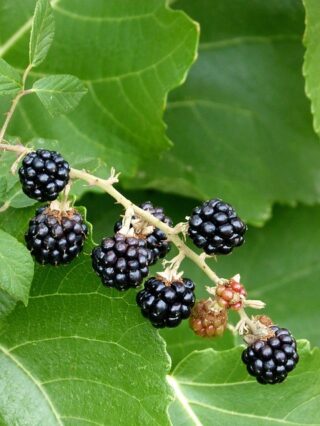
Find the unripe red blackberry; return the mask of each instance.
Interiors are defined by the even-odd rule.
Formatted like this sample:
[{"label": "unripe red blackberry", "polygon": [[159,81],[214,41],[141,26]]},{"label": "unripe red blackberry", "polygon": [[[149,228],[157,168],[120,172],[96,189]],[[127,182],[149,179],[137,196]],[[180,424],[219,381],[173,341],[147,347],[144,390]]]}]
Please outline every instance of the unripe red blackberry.
[{"label": "unripe red blackberry", "polygon": [[227,322],[228,318],[227,310],[221,308],[217,310],[212,300],[210,299],[208,300],[201,300],[195,304],[192,310],[189,322],[191,329],[198,335],[202,337],[209,337],[222,336],[227,326]]},{"label": "unripe red blackberry", "polygon": [[157,328],[170,327],[175,327],[179,325],[183,319],[186,319],[190,316],[191,310],[195,302],[194,290],[195,286],[191,280],[186,278],[168,282],[159,277],[152,277],[145,282],[144,289],[139,292],[136,299],[138,306],[140,306],[142,314],[149,319],[152,325]]},{"label": "unripe red blackberry", "polygon": [[117,233],[114,237],[104,238],[99,246],[93,249],[92,254],[92,264],[95,271],[100,277],[103,284],[108,287],[113,287],[121,291],[129,289],[131,287],[136,287],[140,285],[149,272],[148,265],[150,252],[147,248],[146,240],[135,237],[127,236]]},{"label": "unripe red blackberry", "polygon": [[[155,264],[159,258],[163,258],[167,255],[171,248],[171,245],[167,238],[166,234],[158,228],[153,227],[153,231],[143,237],[146,237],[147,247],[150,251],[151,258],[150,259],[149,265]],[[150,201],[147,201],[142,204],[139,207],[148,212],[161,221],[172,228],[172,220],[166,216],[162,207],[154,207]],[[117,232],[121,229],[122,225],[122,220],[115,222],[114,231]],[[135,231],[138,236],[140,235],[139,230],[139,224],[137,224],[137,229],[135,226]],[[135,220],[135,217],[132,217],[133,221]]]},{"label": "unripe red blackberry", "polygon": [[36,216],[30,220],[28,229],[25,235],[25,239],[27,247],[38,262],[42,264],[47,264],[58,265],[68,263],[74,259],[82,250],[88,231],[87,225],[83,221],[81,214],[76,209],[71,209],[65,212],[57,210],[51,210],[50,207],[42,207],[36,210]]},{"label": "unripe red blackberry", "polygon": [[244,237],[247,227],[236,214],[235,210],[228,204],[219,199],[212,199],[193,209],[192,213],[189,219],[189,225],[188,234],[196,246],[203,249],[205,253],[210,255],[223,254],[229,254],[236,247],[241,246],[244,242]]},{"label": "unripe red blackberry", "polygon": [[287,376],[296,366],[299,360],[299,356],[297,352],[297,348],[295,339],[287,329],[276,326],[271,326],[270,331],[272,332],[271,336],[264,340],[262,339],[257,340],[243,351],[242,356],[242,360],[246,365],[249,374],[255,377],[258,382],[262,384],[274,384],[283,382]]},{"label": "unripe red blackberry", "polygon": [[226,284],[221,284],[217,285],[216,292],[216,300],[218,304],[222,307],[226,309],[230,309],[237,310],[241,309],[245,300],[247,294],[244,286],[235,279],[231,278]]},{"label": "unripe red blackberry", "polygon": [[19,176],[23,191],[28,197],[41,201],[51,201],[55,200],[68,183],[69,179],[70,166],[58,152],[43,149],[39,149],[29,153],[23,158],[22,165],[19,170]]}]

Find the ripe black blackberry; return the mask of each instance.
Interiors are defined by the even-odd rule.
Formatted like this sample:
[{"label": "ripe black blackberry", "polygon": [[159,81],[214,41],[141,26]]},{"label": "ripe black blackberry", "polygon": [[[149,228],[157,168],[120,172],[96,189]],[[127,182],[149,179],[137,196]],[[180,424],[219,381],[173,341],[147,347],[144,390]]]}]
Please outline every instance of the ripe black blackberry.
[{"label": "ripe black blackberry", "polygon": [[70,166],[59,153],[43,149],[39,149],[29,153],[23,158],[22,165],[19,170],[19,176],[23,191],[28,197],[41,201],[51,201],[55,200],[68,183],[69,179]]},{"label": "ripe black blackberry", "polygon": [[127,236],[117,233],[114,237],[104,238],[99,246],[93,249],[92,254],[92,264],[95,271],[100,277],[103,284],[108,287],[113,287],[121,291],[126,290],[130,288],[139,286],[144,278],[148,275],[149,271],[148,267],[149,261],[149,251],[146,246],[146,240],[135,237]]},{"label": "ripe black blackberry", "polygon": [[81,251],[88,232],[87,226],[83,221],[82,215],[73,208],[65,212],[57,210],[52,210],[48,207],[42,207],[36,210],[36,216],[30,220],[28,229],[25,235],[25,239],[27,247],[38,262],[42,264],[47,264],[58,265],[68,263],[74,259]]},{"label": "ripe black blackberry", "polygon": [[234,247],[241,246],[244,242],[244,237],[247,227],[236,214],[235,210],[228,204],[219,199],[212,199],[195,208],[192,213],[189,219],[189,225],[188,234],[196,246],[203,249],[205,253],[210,255],[219,254],[228,254],[232,251]]},{"label": "ripe black blackberry", "polygon": [[299,360],[295,339],[287,329],[275,326],[271,326],[271,331],[272,329],[275,335],[265,340],[259,340],[247,347],[242,354],[242,361],[246,364],[249,374],[255,377],[260,384],[274,384],[283,382],[290,371],[294,369]]},{"label": "ripe black blackberry", "polygon": [[[166,234],[158,228],[154,228],[153,232],[145,236],[147,243],[147,247],[150,251],[150,257],[149,265],[155,264],[159,258],[163,258],[167,255],[171,248],[171,245],[167,238]],[[147,202],[142,203],[139,207],[148,212],[161,221],[171,227],[173,226],[172,220],[166,216],[162,207],[154,207],[150,201],[145,201]],[[122,220],[118,220],[114,227],[114,231],[117,232],[121,229],[122,225]],[[133,216],[133,220],[135,219]]]},{"label": "ripe black blackberry", "polygon": [[179,325],[183,319],[190,318],[191,310],[195,303],[194,284],[189,278],[181,279],[170,282],[166,282],[158,277],[152,277],[145,282],[144,287],[137,295],[137,304],[140,306],[142,314],[150,320],[153,326],[157,328],[170,327],[175,327]]}]

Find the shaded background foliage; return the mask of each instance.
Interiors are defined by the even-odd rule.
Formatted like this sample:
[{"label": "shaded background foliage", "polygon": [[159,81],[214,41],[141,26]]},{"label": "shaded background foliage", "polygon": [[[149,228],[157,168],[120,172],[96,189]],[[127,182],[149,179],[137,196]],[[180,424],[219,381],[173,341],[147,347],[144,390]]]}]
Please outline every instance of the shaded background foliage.
[{"label": "shaded background foliage", "polygon": [[[52,4],[56,23],[56,36],[46,62],[31,73],[30,83],[51,73],[74,74],[86,83],[88,93],[73,113],[53,119],[34,97],[24,99],[9,130],[10,135],[37,146],[57,148],[75,165],[105,176],[111,166],[122,172],[122,184],[128,197],[138,203],[149,199],[165,208],[175,221],[181,221],[201,199],[218,196],[233,204],[250,225],[246,246],[213,264],[219,275],[228,277],[240,272],[251,298],[262,298],[267,304],[266,312],[301,339],[308,339],[312,346],[320,344],[320,332],[317,326],[320,292],[316,284],[319,278],[318,250],[320,235],[318,224],[320,192],[319,93],[319,26],[320,6],[318,0],[268,0],[177,0],[166,6],[164,0],[108,1],[54,0]],[[320,398],[318,350],[310,351],[309,343],[301,342],[302,363],[283,386],[260,388],[247,375],[239,360],[239,341],[229,332],[222,338],[212,342],[195,337],[184,323],[179,329],[157,332],[143,319],[135,306],[135,291],[122,294],[103,288],[90,269],[89,253],[92,242],[88,241],[83,255],[73,264],[62,268],[36,267],[27,308],[16,300],[24,301],[29,289],[18,297],[7,296],[0,273],[0,315],[12,312],[0,322],[0,424],[36,425],[128,424],[128,410],[132,424],[211,425],[214,421],[218,424],[320,424],[317,406]],[[0,0],[0,55],[20,72],[27,66],[30,22],[35,0]],[[0,252],[12,234],[20,243],[35,206],[21,193],[15,177],[6,178],[12,155],[1,156],[0,182],[0,200],[12,206],[0,216]],[[81,183],[76,183],[74,192],[83,197],[76,203],[87,207],[87,220],[93,224],[93,241],[112,233],[113,224],[123,211],[104,195],[95,193]],[[197,284],[197,297],[205,296],[206,277],[187,261],[183,269]],[[20,261],[31,284],[33,270],[27,257]],[[2,96],[1,113],[7,111],[10,99]],[[303,33],[308,51],[304,61]],[[304,88],[312,102],[313,117]]]}]

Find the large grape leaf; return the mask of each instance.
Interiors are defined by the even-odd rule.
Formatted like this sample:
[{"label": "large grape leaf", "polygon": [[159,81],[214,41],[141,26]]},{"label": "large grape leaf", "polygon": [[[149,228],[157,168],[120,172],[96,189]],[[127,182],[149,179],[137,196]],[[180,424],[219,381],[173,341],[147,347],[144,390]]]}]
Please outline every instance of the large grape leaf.
[{"label": "large grape leaf", "polygon": [[174,426],[203,426],[236,424],[238,426],[293,425],[300,426],[305,425],[314,426],[320,424],[319,404],[320,398],[320,386],[318,378],[318,373],[320,366],[320,358],[319,349],[310,350],[308,342],[300,340],[299,351],[301,360],[297,367],[283,384],[274,386],[262,386],[246,373],[246,369],[241,360],[241,352],[244,348],[238,347],[228,351],[217,352],[211,349],[200,351],[194,351],[179,364],[168,378],[175,392],[176,398],[169,411]]},{"label": "large grape leaf", "polygon": [[[80,425],[89,423],[101,425],[110,424],[128,425],[128,412],[132,424],[146,425],[169,424],[166,409],[171,396],[165,378],[170,364],[165,352],[164,343],[156,331],[144,320],[135,304],[135,291],[122,293],[105,289],[92,271],[90,256],[92,243],[88,242],[82,255],[69,266],[61,267],[37,267],[28,307],[18,306],[1,326],[0,333],[0,423],[6,425],[21,424],[29,426],[40,425]],[[27,217],[19,223],[7,227],[20,238],[27,222]],[[10,223],[17,217],[23,218],[17,210],[11,209],[5,216],[12,214]]]},{"label": "large grape leaf", "polygon": [[316,0],[303,0],[306,13],[306,29],[304,41],[306,48],[305,58],[303,70],[306,81],[306,92],[311,101],[312,107],[311,107],[314,119],[314,128],[317,133],[320,134],[320,99],[319,94],[320,80],[319,76],[320,52],[320,32],[318,24],[320,16],[320,3]]},{"label": "large grape leaf", "polygon": [[[304,93],[304,83],[301,70],[303,57],[302,38],[304,27],[304,12],[300,0],[258,0],[254,1],[238,0],[180,0],[172,3],[174,7],[183,9],[201,24],[201,36],[198,60],[191,70],[186,83],[170,95],[165,119],[168,124],[168,134],[174,142],[174,148],[163,156],[162,161],[146,163],[134,182],[128,182],[131,187],[139,185],[204,199],[217,195],[236,205],[243,217],[253,224],[260,224],[270,216],[272,202],[279,201],[291,204],[298,202],[313,203],[320,201],[319,181],[320,147],[316,136],[313,132],[310,107]],[[317,65],[314,59],[314,79],[317,74]],[[312,18],[316,24],[318,14]],[[319,6],[317,0],[310,4]]]},{"label": "large grape leaf", "polygon": [[[70,115],[52,119],[44,110],[34,95],[24,98],[9,132],[25,139],[39,137],[59,140],[71,163],[75,160],[84,162],[100,159],[128,175],[134,172],[142,162],[153,157],[171,145],[165,133],[165,127],[162,117],[168,91],[182,83],[190,66],[195,59],[198,35],[198,27],[182,12],[169,10],[164,0],[121,0],[97,0],[90,2],[79,0],[57,0],[52,2],[56,26],[54,41],[45,62],[30,75],[33,80],[51,74],[68,74],[75,75],[86,83],[88,92],[78,109]],[[28,64],[28,40],[35,0],[0,0],[0,55],[21,71]],[[2,111],[8,106],[3,104]]]}]

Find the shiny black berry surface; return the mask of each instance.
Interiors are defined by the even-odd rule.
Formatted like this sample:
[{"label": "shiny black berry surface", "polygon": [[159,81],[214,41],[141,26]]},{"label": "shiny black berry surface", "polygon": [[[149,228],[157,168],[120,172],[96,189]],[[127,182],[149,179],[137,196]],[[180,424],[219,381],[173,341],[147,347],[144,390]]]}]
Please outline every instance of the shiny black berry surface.
[{"label": "shiny black berry surface", "polygon": [[275,333],[274,337],[269,338],[265,341],[259,340],[254,343],[244,350],[242,354],[242,361],[246,364],[249,374],[255,377],[260,384],[274,384],[283,382],[287,376],[296,366],[299,360],[299,356],[297,352],[297,348],[295,339],[288,330],[284,328],[280,328],[276,326],[271,326]]},{"label": "shiny black berry surface", "polygon": [[189,219],[189,225],[188,234],[196,246],[203,249],[205,253],[210,255],[221,254],[229,254],[236,247],[241,246],[244,242],[244,235],[247,229],[246,225],[242,221],[236,214],[235,210],[228,204],[219,199],[215,199],[204,202],[201,206],[196,207],[193,211]]},{"label": "shiny black berry surface", "polygon": [[136,287],[140,285],[149,272],[148,266],[150,253],[146,246],[146,240],[133,237],[127,237],[119,233],[112,237],[103,239],[100,245],[93,249],[92,254],[92,264],[95,271],[100,277],[103,284],[109,287],[113,287],[121,291],[129,289],[131,287]]},{"label": "shiny black berry surface", "polygon": [[19,176],[23,191],[28,197],[41,201],[52,201],[56,199],[61,191],[65,188],[69,180],[69,176],[70,168],[68,163],[59,153],[43,149],[39,149],[29,153],[23,158],[22,165],[19,170]]},{"label": "shiny black berry surface", "polygon": [[194,284],[191,280],[186,278],[181,281],[175,281],[167,285],[161,280],[154,277],[152,277],[145,282],[144,289],[139,292],[136,299],[138,305],[141,309],[142,314],[149,319],[153,326],[157,328],[170,327],[175,327],[179,325],[183,319],[190,318],[191,310],[195,303]]},{"label": "shiny black berry surface", "polygon": [[48,264],[57,265],[69,263],[81,252],[88,230],[87,226],[83,221],[82,216],[75,210],[63,214],[45,207],[37,209],[35,217],[30,220],[28,229],[25,235],[25,239],[27,247],[38,262],[42,264]]},{"label": "shiny black berry surface", "polygon": [[[151,256],[149,264],[152,265],[156,263],[159,258],[164,258],[170,250],[171,246],[168,240],[166,235],[163,231],[156,227],[153,232],[146,237],[147,247],[151,251]],[[161,221],[171,227],[172,227],[172,220],[166,216],[162,207],[154,207],[150,200],[140,205],[139,207],[148,212]],[[122,223],[121,219],[115,223],[114,230],[116,233],[121,229]]]}]

